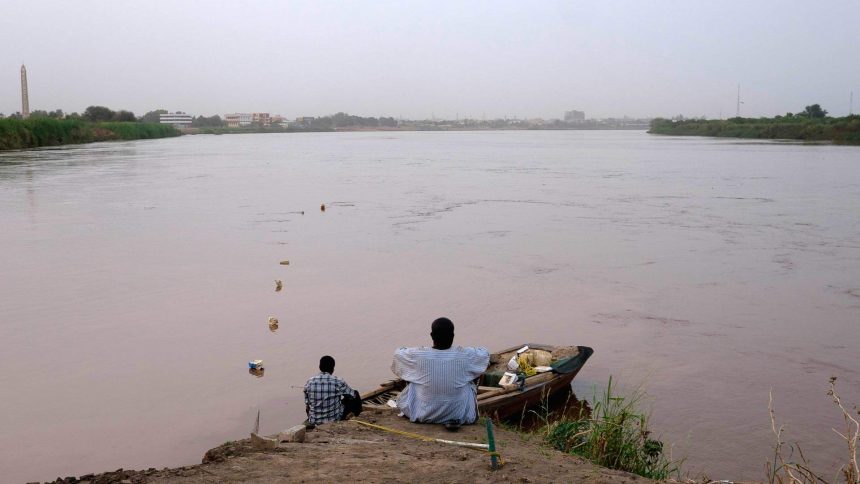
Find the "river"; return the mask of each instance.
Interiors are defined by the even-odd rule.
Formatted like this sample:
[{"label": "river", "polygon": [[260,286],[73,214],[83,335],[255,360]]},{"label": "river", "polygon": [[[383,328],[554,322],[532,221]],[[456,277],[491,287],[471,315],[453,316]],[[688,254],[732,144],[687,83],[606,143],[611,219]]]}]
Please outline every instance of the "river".
[{"label": "river", "polygon": [[[586,399],[612,375],[628,388],[647,389],[653,427],[690,471],[721,479],[762,479],[764,461],[773,453],[767,395],[772,388],[776,418],[786,425],[785,441],[799,441],[815,466],[831,477],[846,447],[830,427],[843,428],[840,414],[825,393],[833,375],[846,402],[860,404],[860,147],[654,136],[632,131],[502,131],[205,135],[147,141],[103,143],[0,154],[0,467],[11,482],[118,469],[196,464],[207,448],[248,435],[260,410],[262,432],[273,433],[302,421],[304,410],[299,389],[324,353],[338,360],[335,373],[362,391],[390,378],[390,357],[396,346],[429,344],[429,323],[444,315],[456,323],[456,343],[499,349],[526,341],[592,346],[596,352],[573,384],[577,397]],[[264,359],[265,377],[249,375],[247,360]],[[281,320],[277,332],[269,331],[268,316]],[[276,293],[274,279],[283,279],[284,290]]]}]

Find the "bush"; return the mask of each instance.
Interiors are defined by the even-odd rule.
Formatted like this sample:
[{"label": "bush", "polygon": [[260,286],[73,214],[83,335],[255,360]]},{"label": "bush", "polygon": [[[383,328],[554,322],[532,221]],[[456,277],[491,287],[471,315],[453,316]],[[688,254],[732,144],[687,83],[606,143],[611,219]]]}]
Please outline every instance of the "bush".
[{"label": "bush", "polygon": [[613,382],[611,376],[608,385],[599,399],[595,392],[593,408],[588,416],[582,411],[578,419],[561,419],[547,428],[546,440],[556,449],[584,457],[598,465],[621,470],[658,480],[666,479],[670,474],[678,472],[681,463],[672,462],[664,456],[664,444],[659,440],[651,438],[651,433],[648,429],[648,416],[637,408],[645,393],[638,391],[627,397],[618,396],[614,394]]}]

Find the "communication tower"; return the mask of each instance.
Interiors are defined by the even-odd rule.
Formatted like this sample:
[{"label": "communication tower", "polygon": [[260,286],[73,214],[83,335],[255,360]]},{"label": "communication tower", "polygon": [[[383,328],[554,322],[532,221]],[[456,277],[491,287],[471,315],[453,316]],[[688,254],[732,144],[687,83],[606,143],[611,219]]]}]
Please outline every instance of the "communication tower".
[{"label": "communication tower", "polygon": [[744,103],[741,100],[740,87],[740,83],[738,83],[737,92],[736,116],[736,117],[740,117],[740,105]]},{"label": "communication tower", "polygon": [[21,114],[24,119],[28,118],[30,114],[28,92],[28,87],[26,67],[22,63],[21,70],[21,85],[22,105],[22,109]]}]

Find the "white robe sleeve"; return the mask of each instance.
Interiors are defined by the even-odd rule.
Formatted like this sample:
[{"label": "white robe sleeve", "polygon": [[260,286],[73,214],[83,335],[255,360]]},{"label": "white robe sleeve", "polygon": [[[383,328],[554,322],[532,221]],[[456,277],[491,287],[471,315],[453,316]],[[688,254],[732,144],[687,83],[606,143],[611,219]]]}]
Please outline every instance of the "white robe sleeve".
[{"label": "white robe sleeve", "polygon": [[466,348],[466,350],[470,355],[470,360],[467,369],[470,376],[470,380],[477,378],[485,372],[489,364],[489,359],[490,357],[489,352],[486,348],[480,347],[475,348]]},{"label": "white robe sleeve", "polygon": [[415,348],[400,348],[395,351],[391,369],[396,376],[408,382],[415,382],[421,379],[419,374],[418,367],[419,366],[414,352]]}]

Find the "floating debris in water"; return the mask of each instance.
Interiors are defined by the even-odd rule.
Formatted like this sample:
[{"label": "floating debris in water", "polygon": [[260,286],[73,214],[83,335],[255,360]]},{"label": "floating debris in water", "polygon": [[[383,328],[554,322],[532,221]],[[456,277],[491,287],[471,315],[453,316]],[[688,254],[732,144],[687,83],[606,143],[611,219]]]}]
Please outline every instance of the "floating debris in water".
[{"label": "floating debris in water", "polygon": [[269,317],[268,320],[268,325],[271,332],[275,332],[277,331],[279,326],[279,322],[277,318],[273,317]]},{"label": "floating debris in water", "polygon": [[280,280],[275,280],[275,290],[276,292],[280,292],[283,288],[283,282]]},{"label": "floating debris in water", "polygon": [[290,261],[288,260],[282,260],[281,262],[280,260],[280,265],[290,265]]},{"label": "floating debris in water", "polygon": [[253,360],[249,360],[248,365],[249,369],[263,369],[263,360],[257,359]]},{"label": "floating debris in water", "polygon": [[323,212],[325,212],[326,209],[325,204],[321,204],[320,209]]},{"label": "floating debris in water", "polygon": [[249,368],[249,374],[253,375],[258,378],[262,378],[264,375],[265,371],[263,368],[257,369],[253,368]]}]

